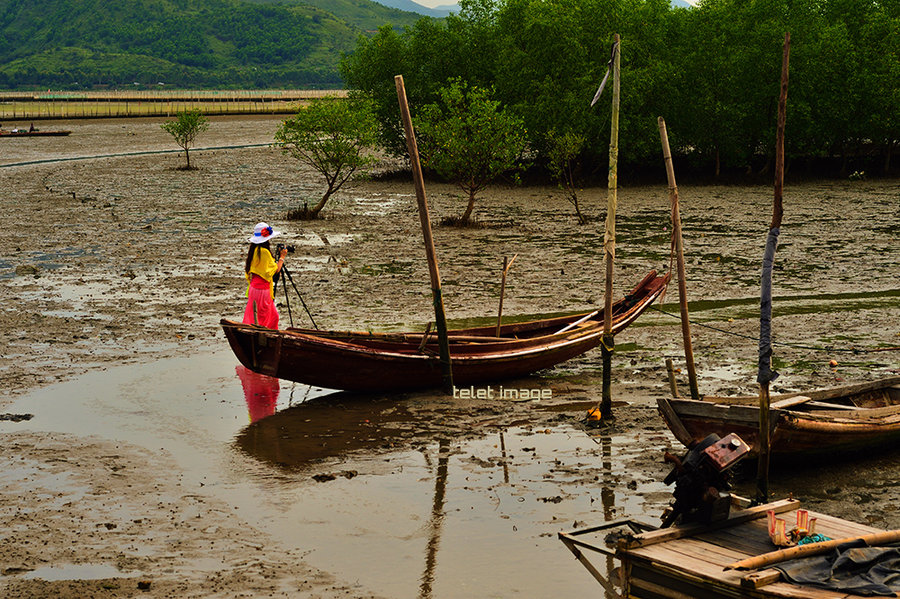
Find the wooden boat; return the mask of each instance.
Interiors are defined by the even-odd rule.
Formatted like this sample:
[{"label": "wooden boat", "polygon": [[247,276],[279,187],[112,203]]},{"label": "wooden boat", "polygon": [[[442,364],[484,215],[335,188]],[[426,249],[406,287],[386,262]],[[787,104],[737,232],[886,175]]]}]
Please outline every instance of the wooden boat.
[{"label": "wooden boat", "polygon": [[72,133],[68,130],[43,130],[35,129],[31,130],[23,129],[16,129],[8,130],[0,129],[0,137],[22,137],[45,136],[66,136]]},{"label": "wooden boat", "polygon": [[[238,360],[249,369],[267,375],[325,388],[362,392],[410,390],[439,387],[442,383],[442,370],[439,361],[437,335],[433,333],[380,333],[318,330],[294,328],[274,330],[223,319],[221,325]],[[595,311],[526,322],[503,324],[498,337],[495,326],[448,330],[454,385],[459,388],[524,376],[582,354],[600,344],[603,332],[603,309]],[[670,275],[659,276],[652,270],[627,296],[612,305],[612,329],[614,334],[635,321],[663,291]]]},{"label": "wooden boat", "polygon": [[[619,521],[559,534],[559,538],[610,595],[638,599],[753,598],[854,599],[863,597],[846,591],[828,590],[807,584],[787,582],[778,568],[781,562],[763,565],[748,570],[739,563],[743,560],[761,556],[771,557],[776,548],[770,540],[766,515],[771,510],[787,521],[794,521],[801,502],[794,500],[784,500],[753,507],[733,510],[727,519],[706,524],[697,523],[676,525],[670,528],[656,528],[628,520]],[[897,531],[884,531],[824,514],[808,511],[809,518],[816,518],[816,531],[832,539],[848,540],[866,537],[875,545],[873,540],[895,538]],[[608,577],[611,572],[604,573],[589,560],[589,551],[620,560],[619,577],[624,591],[620,596]],[[620,537],[614,550],[607,548],[604,541],[609,529],[628,525],[633,532]],[[810,549],[814,544],[806,546],[805,551],[813,553],[826,549]]]},{"label": "wooden boat", "polygon": [[[876,381],[771,397],[770,420],[771,433],[770,448],[772,454],[787,457],[808,457],[827,454],[847,453],[900,441],[900,375]],[[747,442],[755,452],[758,446],[759,416],[759,398],[753,397],[705,397],[701,400],[658,398],[659,411],[672,432],[681,443],[688,447],[712,432],[722,436],[733,431]]]}]

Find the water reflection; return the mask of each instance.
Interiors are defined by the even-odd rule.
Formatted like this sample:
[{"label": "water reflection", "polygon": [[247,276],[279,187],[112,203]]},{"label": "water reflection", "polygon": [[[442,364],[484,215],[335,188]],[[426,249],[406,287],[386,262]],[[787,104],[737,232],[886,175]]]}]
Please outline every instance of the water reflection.
[{"label": "water reflection", "polygon": [[449,441],[443,440],[439,443],[438,458],[438,463],[436,471],[434,498],[430,521],[430,533],[426,553],[425,570],[422,577],[419,595],[421,599],[430,599],[432,595],[437,559],[437,553],[441,535],[441,527],[444,517],[444,507],[449,460],[450,452]]},{"label": "water reflection", "polygon": [[278,398],[280,390],[280,383],[279,379],[254,372],[239,364],[235,369],[237,375],[240,379],[251,423],[272,415],[276,412]]},{"label": "water reflection", "polygon": [[334,393],[321,398],[317,398],[277,412],[273,410],[267,418],[254,419],[251,412],[251,423],[237,435],[236,444],[246,454],[284,470],[294,471],[327,458],[338,457],[360,450],[389,449],[401,442],[405,437],[399,424],[411,420],[410,411],[396,400],[345,393]]},{"label": "water reflection", "polygon": [[[599,439],[595,438],[601,448],[603,475],[603,481],[600,491],[601,503],[604,522],[611,522],[616,518],[615,493],[616,482],[613,475],[612,446],[612,440],[609,434],[603,434]],[[606,599],[618,599],[620,595],[615,587],[616,581],[613,576],[616,570],[616,565],[612,555],[606,555],[606,562],[607,584],[603,585]]]},{"label": "water reflection", "polygon": [[[280,531],[291,538],[317,539],[307,559],[324,570],[352,574],[386,596],[422,599],[486,596],[550,596],[563,589],[569,594],[596,592],[597,583],[557,546],[556,533],[576,523],[655,514],[671,495],[660,481],[639,474],[635,486],[623,489],[623,479],[634,476],[633,461],[660,443],[659,432],[645,429],[617,435],[604,434],[593,439],[566,425],[534,427],[500,410],[484,408],[480,417],[440,396],[425,394],[380,396],[333,393],[277,411],[244,427],[235,438],[235,448],[261,466],[254,474],[268,495],[278,495]],[[614,578],[616,564],[609,560],[597,565],[605,576]],[[372,555],[371,563],[361,564],[358,555]],[[605,597],[617,596],[611,584]]]}]

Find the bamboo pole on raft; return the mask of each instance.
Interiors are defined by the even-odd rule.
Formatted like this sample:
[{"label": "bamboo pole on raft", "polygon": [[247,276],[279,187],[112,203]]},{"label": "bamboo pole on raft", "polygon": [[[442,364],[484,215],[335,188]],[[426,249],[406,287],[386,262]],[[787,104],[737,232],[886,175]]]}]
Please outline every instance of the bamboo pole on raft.
[{"label": "bamboo pole on raft", "polygon": [[783,215],[784,137],[786,118],[786,105],[788,86],[788,75],[790,40],[790,34],[786,32],[784,40],[780,95],[779,99],[775,154],[775,172],[773,213],[763,263],[761,282],[759,364],[757,380],[760,386],[759,403],[759,442],[756,501],[762,503],[768,502],[768,484],[770,441],[770,382],[779,375],[771,369],[771,315],[772,311],[771,292],[772,267]]},{"label": "bamboo pole on raft", "polygon": [[723,570],[746,570],[757,569],[781,562],[797,558],[808,557],[827,553],[843,544],[862,541],[869,547],[878,547],[892,544],[900,540],[900,530],[892,530],[890,531],[881,531],[869,534],[800,545],[774,551],[735,562],[726,566]]},{"label": "bamboo pole on raft", "polygon": [[673,240],[676,252],[676,263],[678,278],[678,288],[684,350],[689,380],[690,393],[693,399],[699,399],[699,393],[692,344],[687,300],[682,232],[678,191],[675,176],[665,121],[661,115],[658,122],[668,183],[672,225],[673,225]]},{"label": "bamboo pole on raft", "polygon": [[604,313],[604,326],[602,340],[602,361],[603,365],[602,392],[600,410],[601,420],[612,417],[611,383],[611,358],[614,348],[614,338],[612,332],[612,304],[615,249],[615,228],[617,197],[618,124],[619,118],[620,88],[620,36],[616,33],[614,42],[612,73],[613,77],[611,129],[609,152],[608,205],[604,241],[604,252],[606,264],[605,304]]},{"label": "bamboo pole on raft", "polygon": [[401,113],[414,180],[420,219],[428,262],[435,314],[435,322],[438,335],[440,360],[442,367],[444,392],[452,393],[453,387],[452,368],[444,307],[442,297],[441,284],[432,233],[424,183],[414,130],[408,104],[402,75],[396,75],[395,82]]}]

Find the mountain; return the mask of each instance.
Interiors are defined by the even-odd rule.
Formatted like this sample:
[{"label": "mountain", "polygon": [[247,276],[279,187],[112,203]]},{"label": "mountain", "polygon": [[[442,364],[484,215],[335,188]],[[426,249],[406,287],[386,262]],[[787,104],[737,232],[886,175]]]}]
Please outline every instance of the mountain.
[{"label": "mountain", "polygon": [[684,0],[671,0],[670,3],[672,7],[685,8],[693,8],[693,5],[689,3]]},{"label": "mountain", "polygon": [[[274,6],[313,7],[330,14],[365,32],[374,32],[383,25],[391,24],[400,29],[414,24],[424,13],[420,13],[411,9],[404,9],[394,6],[390,1],[381,3],[370,0],[243,0],[252,3]],[[428,9],[408,0],[406,4],[418,7],[427,11]]]},{"label": "mountain", "polygon": [[456,4],[452,4],[444,5],[432,8],[426,7],[411,0],[373,0],[383,5],[404,11],[413,12],[427,16],[438,18],[447,17],[451,12],[459,14],[460,7]]},{"label": "mountain", "polygon": [[0,88],[103,88],[137,84],[155,85],[159,82],[181,88],[338,87],[342,84],[338,70],[341,53],[355,49],[357,37],[388,23],[401,28],[412,24],[423,16],[390,8],[365,0],[247,1],[237,0],[0,0]]}]

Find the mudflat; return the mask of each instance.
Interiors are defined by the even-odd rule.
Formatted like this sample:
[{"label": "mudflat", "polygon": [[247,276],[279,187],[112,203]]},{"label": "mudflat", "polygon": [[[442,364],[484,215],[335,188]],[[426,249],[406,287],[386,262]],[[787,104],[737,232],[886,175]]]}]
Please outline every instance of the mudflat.
[{"label": "mudflat", "polygon": [[[323,188],[316,175],[270,146],[278,117],[216,117],[197,144],[221,149],[192,151],[190,172],[157,119],[72,121],[70,137],[6,140],[0,148],[0,363],[2,434],[6,464],[0,496],[0,587],[6,597],[476,596],[545,596],[561,584],[579,592],[596,588],[554,536],[577,521],[630,515],[653,522],[666,502],[662,449],[681,450],[655,410],[655,397],[669,392],[664,359],[684,370],[676,286],[672,284],[664,303],[617,336],[612,375],[616,420],[600,432],[585,430],[580,419],[600,399],[600,354],[597,350],[528,379],[502,382],[508,388],[544,391],[536,401],[454,399],[437,393],[298,401],[307,391],[282,386],[278,411],[263,419],[244,406],[233,360],[218,324],[220,317],[239,319],[244,307],[246,238],[256,222],[266,220],[296,249],[286,262],[318,326],[331,329],[422,330],[434,315],[412,181],[387,160],[369,178],[357,177],[333,198],[317,222],[285,221],[286,210],[317,199]],[[786,183],[784,220],[774,277],[776,392],[876,379],[899,371],[900,321],[900,180]],[[440,218],[463,213],[464,202],[453,185],[426,183],[448,319],[459,324],[496,319],[503,257],[517,256],[506,283],[504,318],[591,309],[603,305],[605,187],[582,190],[582,208],[593,221],[584,227],[556,188],[495,184],[476,202],[476,228],[440,227]],[[702,394],[754,393],[760,264],[772,205],[771,187],[682,186],[680,190],[692,331]],[[884,528],[900,528],[900,454],[887,452],[866,460],[774,475],[773,493],[795,493],[825,512]],[[615,272],[617,298],[651,270],[671,266],[668,196],[661,163],[659,186],[620,187]],[[446,490],[429,481],[425,512],[413,527],[387,510],[390,482],[413,456],[405,471],[452,477]],[[467,523],[504,531],[483,543],[497,575],[491,578],[459,556],[466,544],[439,525],[465,532]],[[297,520],[358,510],[365,483],[366,525],[337,517],[326,525],[355,542],[304,536]],[[90,406],[104,403],[103,426],[90,427]],[[290,300],[296,325],[310,325],[298,301]],[[127,386],[123,367],[143,372],[140,385]],[[381,563],[375,546],[395,556]],[[282,324],[290,319],[279,295]],[[210,428],[185,425],[215,419]],[[425,574],[406,573],[414,562]]]}]

